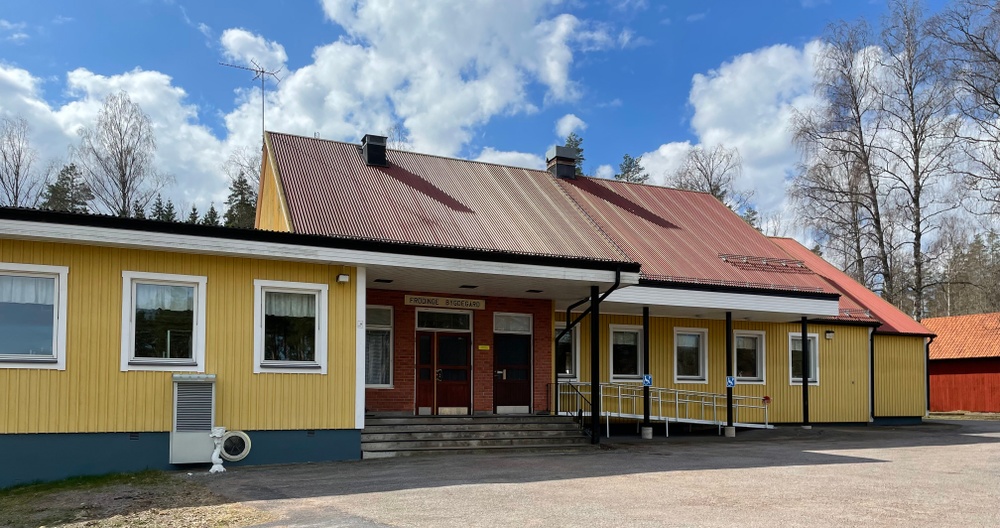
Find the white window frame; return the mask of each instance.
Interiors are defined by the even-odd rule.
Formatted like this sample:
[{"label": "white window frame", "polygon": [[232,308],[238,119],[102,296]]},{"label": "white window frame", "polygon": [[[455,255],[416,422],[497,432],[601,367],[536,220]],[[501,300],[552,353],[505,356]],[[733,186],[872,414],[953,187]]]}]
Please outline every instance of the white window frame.
[{"label": "white window frame", "polygon": [[[621,325],[611,324],[609,328],[608,338],[609,342],[608,354],[609,360],[609,374],[611,382],[636,383],[642,383],[644,368],[644,358],[643,327],[640,325]],[[635,332],[637,335],[637,375],[615,375],[614,370],[614,332]]]},{"label": "white window frame", "polygon": [[[574,362],[574,372],[570,374],[556,372],[557,380],[564,381],[579,381],[580,377],[580,340],[579,325],[575,325],[570,331],[570,340]],[[566,327],[566,323],[561,322],[555,324],[555,331],[554,338]],[[554,340],[553,345],[553,353],[557,344]],[[553,354],[553,362],[555,359],[555,354]]]},{"label": "white window frame", "polygon": [[[762,331],[740,330],[734,330],[733,351],[733,366],[737,381],[741,384],[766,384],[766,332]],[[747,377],[739,376],[735,370],[737,366],[737,355],[736,338],[741,336],[757,338],[758,346],[758,353],[757,360],[760,377]]]},{"label": "white window frame", "polygon": [[[809,386],[818,386],[820,378],[819,351],[819,342],[818,333],[807,333],[807,340],[811,343],[815,343],[815,346],[810,346],[810,359],[815,366],[816,376],[815,381],[809,380]],[[790,332],[788,339],[788,360],[789,384],[795,386],[802,386],[802,380],[793,377],[792,368],[792,360],[794,352],[792,345],[792,341],[797,338],[801,339],[801,332]],[[808,373],[803,374],[808,375]]]},{"label": "white window frame", "polygon": [[[708,328],[675,327],[673,331],[673,380],[674,384],[707,384],[709,368],[707,351],[708,341]],[[679,334],[698,334],[701,335],[699,359],[703,368],[700,377],[679,376],[677,367],[678,363],[677,344]]]},{"label": "white window frame", "polygon": [[[264,280],[254,280],[254,374],[269,373],[326,374],[328,362],[328,297],[329,285],[324,283],[310,283]],[[265,292],[308,294],[314,294],[317,300],[315,346],[315,362],[288,361],[265,361],[263,348]]]},{"label": "white window frame", "polygon": [[[389,326],[383,325],[374,325],[368,324],[366,314],[366,329],[383,330],[388,330],[389,334],[389,384],[365,384],[365,388],[382,389],[394,389],[394,310],[392,306],[386,305],[367,305],[364,309],[385,309],[389,310],[390,322]],[[367,339],[367,332],[365,336]],[[365,359],[367,362],[367,355]]]},{"label": "white window frame", "polygon": [[[123,286],[121,330],[121,371],[161,371],[184,372],[205,372],[205,328],[207,288],[207,277],[202,276],[122,271]],[[134,358],[134,307],[135,299],[133,285],[137,283],[193,287],[195,291],[192,337],[192,358],[188,360],[180,360],[145,358]]]},{"label": "white window frame", "polygon": [[0,355],[0,369],[29,369],[52,370],[65,370],[66,352],[66,335],[68,275],[69,268],[64,266],[56,266],[10,263],[0,263],[0,274],[4,275],[49,278],[56,280],[55,288],[53,338],[53,356],[46,356],[35,358],[25,358],[18,355]]}]

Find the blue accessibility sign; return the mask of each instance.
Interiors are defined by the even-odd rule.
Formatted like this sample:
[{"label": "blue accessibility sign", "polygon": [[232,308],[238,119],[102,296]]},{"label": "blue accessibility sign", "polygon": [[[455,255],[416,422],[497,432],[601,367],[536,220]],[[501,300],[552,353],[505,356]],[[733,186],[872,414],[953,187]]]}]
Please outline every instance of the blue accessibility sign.
[{"label": "blue accessibility sign", "polygon": [[726,379],[726,387],[729,388],[734,388],[736,385],[736,381],[735,377],[731,376],[727,376]]},{"label": "blue accessibility sign", "polygon": [[652,385],[652,375],[648,374],[644,374],[646,375],[643,375],[643,386],[646,387],[651,387]]}]

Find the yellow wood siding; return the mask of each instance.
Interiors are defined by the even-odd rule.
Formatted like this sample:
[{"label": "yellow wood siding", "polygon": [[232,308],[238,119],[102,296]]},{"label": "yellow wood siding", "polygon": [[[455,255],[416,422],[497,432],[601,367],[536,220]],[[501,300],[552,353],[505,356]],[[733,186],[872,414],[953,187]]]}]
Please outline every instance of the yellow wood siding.
[{"label": "yellow wood siding", "polygon": [[920,337],[892,335],[876,335],[874,344],[876,372],[875,383],[875,417],[911,417],[924,415],[926,404],[925,357],[924,338]]},{"label": "yellow wood siding", "polygon": [[270,149],[265,149],[262,164],[260,191],[258,196],[255,226],[259,229],[284,232],[292,231],[289,212],[284,199],[284,194],[273,158],[270,153]]},{"label": "yellow wood siding", "polygon": [[[650,369],[655,387],[725,394],[725,320],[655,318],[650,321]],[[838,326],[809,324],[808,332],[819,336],[819,385],[810,386],[810,421],[815,422],[867,422],[869,418],[869,381],[868,329],[864,327]],[[765,331],[765,384],[738,384],[733,394],[757,397],[770,396],[769,422],[802,422],[802,390],[799,384],[791,385],[789,379],[789,333],[800,334],[800,324],[762,323],[734,321],[734,330]],[[673,383],[674,362],[673,341],[675,327],[707,329],[708,383]],[[610,380],[610,346],[609,325],[642,325],[642,316],[601,315],[601,382]],[[580,380],[590,381],[590,316],[580,323]],[[739,416],[741,421],[763,422],[763,412],[751,413]],[[825,330],[834,330],[833,340],[824,339]],[[565,317],[557,315],[557,320],[562,321]]]},{"label": "yellow wood siding", "polygon": [[[0,433],[169,431],[172,426],[172,374],[168,372],[120,372],[122,289],[122,271],[130,271],[207,276],[205,373],[217,375],[216,425],[238,430],[331,429],[355,427],[355,343],[356,269],[349,267],[49,243],[0,240],[0,262],[69,266],[66,363],[66,370],[0,369]],[[253,374],[254,279],[329,284],[328,374]],[[339,273],[351,274],[351,281],[345,284],[335,281]]]}]

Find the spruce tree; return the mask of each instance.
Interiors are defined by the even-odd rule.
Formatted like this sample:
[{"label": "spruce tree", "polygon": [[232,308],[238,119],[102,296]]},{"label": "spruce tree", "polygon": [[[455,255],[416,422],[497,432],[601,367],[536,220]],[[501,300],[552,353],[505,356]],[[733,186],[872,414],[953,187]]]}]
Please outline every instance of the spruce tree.
[{"label": "spruce tree", "polygon": [[133,204],[133,208],[132,215],[134,218],[141,219],[146,219],[145,208],[140,204],[137,199]]},{"label": "spruce tree", "polygon": [[642,156],[634,158],[628,154],[625,154],[619,168],[619,173],[615,174],[614,178],[620,180],[635,183],[644,183],[649,179],[649,175],[645,171],[641,164]]},{"label": "spruce tree", "polygon": [[232,182],[229,195],[226,202],[227,209],[224,215],[224,223],[225,227],[254,228],[256,208],[254,192],[249,183],[244,173],[241,171],[237,177]]},{"label": "spruce tree", "polygon": [[196,206],[192,203],[192,207],[187,219],[185,223],[192,224],[199,224],[199,214]]},{"label": "spruce tree", "polygon": [[220,219],[217,211],[214,206],[214,203],[212,203],[209,209],[202,219],[201,224],[203,225],[216,226],[220,226]]},{"label": "spruce tree", "polygon": [[168,200],[164,209],[163,221],[176,222],[179,220],[178,219],[174,205],[171,200]]},{"label": "spruce tree", "polygon": [[89,213],[87,203],[95,198],[83,180],[81,171],[72,163],[63,167],[58,174],[55,182],[48,184],[42,196],[41,208],[47,210],[60,211],[76,213]]},{"label": "spruce tree", "polygon": [[576,164],[576,176],[584,176],[582,167],[585,159],[583,152],[582,144],[583,138],[574,132],[569,134],[566,138],[564,146],[571,148],[576,149],[577,153]]},{"label": "spruce tree", "polygon": [[163,221],[165,218],[166,213],[165,208],[161,195],[157,194],[150,213],[150,217],[151,219]]}]

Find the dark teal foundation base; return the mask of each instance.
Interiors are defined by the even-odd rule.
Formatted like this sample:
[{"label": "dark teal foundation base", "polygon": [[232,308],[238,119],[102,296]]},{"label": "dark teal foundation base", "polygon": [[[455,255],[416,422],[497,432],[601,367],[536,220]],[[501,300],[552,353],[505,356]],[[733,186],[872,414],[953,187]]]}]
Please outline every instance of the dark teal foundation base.
[{"label": "dark teal foundation base", "polygon": [[[0,489],[16,485],[42,481],[50,481],[77,476],[139,471],[147,469],[171,470],[189,467],[169,464],[169,432],[151,433],[64,433],[42,434],[0,434]],[[252,445],[250,454],[241,462],[226,462],[225,466],[234,466],[352,460],[361,459],[360,430],[297,430],[293,431],[247,431]]]}]

